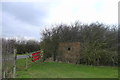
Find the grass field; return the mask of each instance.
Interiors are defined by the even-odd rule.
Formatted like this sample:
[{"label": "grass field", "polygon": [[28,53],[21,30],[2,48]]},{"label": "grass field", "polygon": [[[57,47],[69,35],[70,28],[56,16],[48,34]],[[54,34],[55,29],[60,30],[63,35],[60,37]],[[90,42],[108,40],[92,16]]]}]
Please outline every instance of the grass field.
[{"label": "grass field", "polygon": [[81,65],[71,64],[63,63],[51,62],[47,62],[39,63],[41,62],[34,63],[30,62],[30,58],[29,61],[29,66],[27,70],[25,68],[25,59],[18,59],[17,62],[17,70],[16,74],[17,73],[16,77],[19,78],[117,78],[118,76],[118,68],[116,67],[112,67],[96,66],[98,67],[94,66]]}]

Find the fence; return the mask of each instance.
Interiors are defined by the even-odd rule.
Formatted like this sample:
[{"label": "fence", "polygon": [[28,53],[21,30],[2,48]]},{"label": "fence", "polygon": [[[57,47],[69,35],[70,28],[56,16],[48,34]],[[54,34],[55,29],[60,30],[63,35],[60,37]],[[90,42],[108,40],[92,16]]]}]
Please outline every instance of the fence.
[{"label": "fence", "polygon": [[[26,53],[27,57],[26,58],[18,59],[16,62],[17,67],[17,71],[26,70],[29,68],[35,63],[35,64],[40,62],[40,63],[44,61],[44,59],[45,59],[43,50],[38,50],[40,51],[29,52],[31,53]],[[32,55],[34,53],[36,53],[39,52],[41,53],[39,54],[41,58],[38,60],[34,62],[31,61],[33,60]]]},{"label": "fence", "polygon": [[16,50],[15,52],[14,45],[15,41],[14,40],[10,40],[2,39],[2,78],[14,78],[15,76],[15,70],[16,64],[15,66],[16,58],[15,59],[16,54],[15,56]]}]

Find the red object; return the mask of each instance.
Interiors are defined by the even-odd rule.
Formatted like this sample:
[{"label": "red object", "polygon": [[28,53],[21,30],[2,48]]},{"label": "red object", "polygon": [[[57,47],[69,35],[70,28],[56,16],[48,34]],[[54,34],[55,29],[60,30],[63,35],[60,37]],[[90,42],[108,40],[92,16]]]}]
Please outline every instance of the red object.
[{"label": "red object", "polygon": [[40,52],[36,52],[38,53],[33,53],[32,56],[40,54]]},{"label": "red object", "polygon": [[40,52],[36,52],[38,53],[33,53],[32,56],[33,60],[32,58],[32,62],[33,62],[40,59]]},{"label": "red object", "polygon": [[36,58],[31,61],[33,62],[40,59],[40,57]]},{"label": "red object", "polygon": [[33,56],[32,58],[36,58],[41,56],[39,55],[35,55],[37,56]]}]

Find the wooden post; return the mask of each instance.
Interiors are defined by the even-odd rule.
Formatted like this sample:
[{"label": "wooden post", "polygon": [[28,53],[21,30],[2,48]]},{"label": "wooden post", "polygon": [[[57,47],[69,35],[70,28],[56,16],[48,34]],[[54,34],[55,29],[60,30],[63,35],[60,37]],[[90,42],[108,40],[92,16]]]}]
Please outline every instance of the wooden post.
[{"label": "wooden post", "polygon": [[4,70],[3,74],[3,78],[6,78],[6,72]]},{"label": "wooden post", "polygon": [[13,73],[13,78],[15,78],[16,74],[16,49],[14,49],[14,62]]},{"label": "wooden post", "polygon": [[[26,71],[28,67],[28,55],[27,55],[27,57],[26,57]],[[28,53],[27,53],[28,54]]]}]

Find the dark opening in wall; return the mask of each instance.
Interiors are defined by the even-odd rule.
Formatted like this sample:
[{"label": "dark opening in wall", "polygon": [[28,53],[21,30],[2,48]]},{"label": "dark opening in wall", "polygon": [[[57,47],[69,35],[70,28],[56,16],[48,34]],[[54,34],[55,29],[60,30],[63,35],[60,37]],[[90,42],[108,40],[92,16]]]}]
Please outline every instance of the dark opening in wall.
[{"label": "dark opening in wall", "polygon": [[72,48],[68,48],[68,51],[72,50],[70,49]]}]

